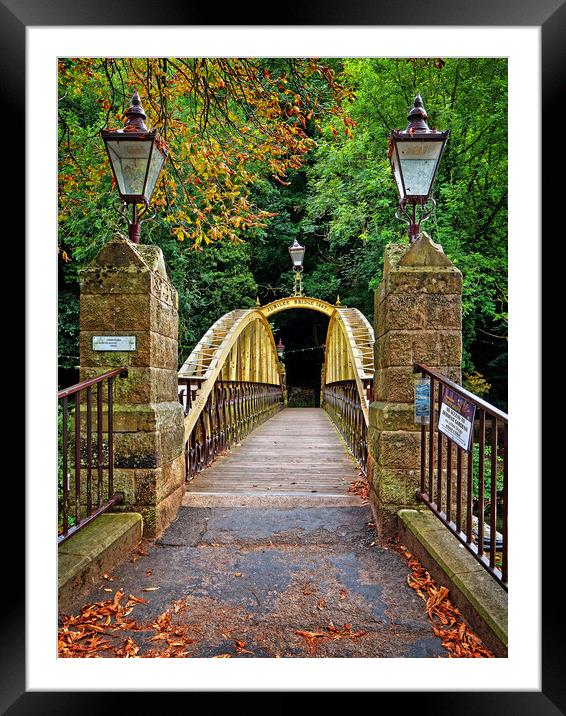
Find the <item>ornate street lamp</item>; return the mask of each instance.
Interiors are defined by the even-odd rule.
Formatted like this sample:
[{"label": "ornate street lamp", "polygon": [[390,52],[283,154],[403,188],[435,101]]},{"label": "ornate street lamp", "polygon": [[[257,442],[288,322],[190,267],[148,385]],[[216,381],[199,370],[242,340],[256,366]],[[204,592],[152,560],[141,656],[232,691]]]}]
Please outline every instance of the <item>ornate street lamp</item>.
[{"label": "ornate street lamp", "polygon": [[277,349],[277,353],[280,360],[283,359],[285,350],[285,345],[282,343],[281,336],[276,347]]},{"label": "ornate street lamp", "polygon": [[303,296],[302,278],[304,254],[305,254],[305,247],[300,245],[295,238],[293,244],[288,249],[291,259],[294,275],[293,296]]},{"label": "ornate street lamp", "polygon": [[[394,130],[390,133],[388,155],[399,194],[399,212],[395,215],[408,223],[408,232],[411,242],[417,241],[420,233],[420,224],[428,218],[434,209],[435,201],[432,195],[432,188],[441,156],[450,131],[431,130],[426,121],[428,117],[421,98],[418,94],[408,116],[409,124],[405,130]],[[417,206],[421,207],[417,221]]]},{"label": "ornate street lamp", "polygon": [[[122,204],[132,206],[132,219],[128,219],[130,240],[139,244],[140,230],[140,219],[148,210],[153,193],[169,151],[156,130],[149,131],[144,122],[146,118],[137,90],[135,91],[129,108],[124,115],[126,119],[124,128],[116,130],[112,129],[102,130],[101,135],[104,141]],[[138,211],[138,205],[143,205],[142,211]]]}]

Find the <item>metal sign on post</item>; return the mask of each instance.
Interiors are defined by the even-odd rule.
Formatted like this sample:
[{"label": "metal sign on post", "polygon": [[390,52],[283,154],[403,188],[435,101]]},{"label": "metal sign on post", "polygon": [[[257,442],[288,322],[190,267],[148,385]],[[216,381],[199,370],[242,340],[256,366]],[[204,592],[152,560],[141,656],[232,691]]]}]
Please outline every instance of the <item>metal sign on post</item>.
[{"label": "metal sign on post", "polygon": [[95,351],[113,351],[117,352],[126,351],[136,351],[136,336],[93,336],[92,341],[92,349]]},{"label": "metal sign on post", "polygon": [[473,430],[475,411],[475,406],[460,395],[455,391],[445,386],[444,389],[438,423],[438,430],[457,445],[466,451],[470,451],[473,438]]},{"label": "metal sign on post", "polygon": [[416,378],[415,383],[414,420],[416,424],[427,425],[429,424],[430,414],[430,379],[425,377]]}]

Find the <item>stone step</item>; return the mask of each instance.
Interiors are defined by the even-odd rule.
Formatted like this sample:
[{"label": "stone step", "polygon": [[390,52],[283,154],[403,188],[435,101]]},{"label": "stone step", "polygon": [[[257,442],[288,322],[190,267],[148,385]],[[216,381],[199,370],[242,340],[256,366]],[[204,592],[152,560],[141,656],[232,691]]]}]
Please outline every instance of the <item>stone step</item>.
[{"label": "stone step", "polygon": [[250,508],[263,507],[274,507],[289,508],[302,507],[307,508],[324,506],[329,507],[356,507],[362,504],[360,498],[354,495],[302,492],[291,493],[275,491],[267,495],[263,491],[244,493],[240,490],[233,491],[211,492],[188,492],[184,495],[182,505],[186,507],[246,507]]}]

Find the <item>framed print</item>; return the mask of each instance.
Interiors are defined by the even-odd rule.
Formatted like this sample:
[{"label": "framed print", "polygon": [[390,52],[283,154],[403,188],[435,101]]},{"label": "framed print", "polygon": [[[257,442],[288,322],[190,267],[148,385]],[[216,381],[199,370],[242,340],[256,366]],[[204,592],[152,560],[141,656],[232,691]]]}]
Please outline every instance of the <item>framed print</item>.
[{"label": "framed print", "polygon": [[[478,714],[566,714],[564,624],[557,576],[561,562],[561,537],[551,534],[557,522],[557,484],[542,490],[540,417],[539,281],[542,229],[537,230],[544,206],[546,217],[554,216],[547,193],[551,174],[540,172],[541,142],[548,155],[553,144],[543,139],[559,124],[558,103],[564,93],[566,6],[561,0],[460,3],[381,5],[285,7],[284,22],[274,17],[256,22],[246,10],[232,6],[222,11],[222,25],[211,9],[169,3],[148,3],[124,4],[26,0],[0,0],[1,95],[7,132],[19,128],[4,146],[14,165],[5,174],[25,165],[25,184],[10,180],[6,208],[26,219],[26,481],[7,471],[7,503],[21,516],[21,525],[5,547],[11,563],[6,569],[9,598],[4,618],[0,704],[3,713],[94,713],[108,709],[107,691],[112,691],[113,708],[123,708],[131,691],[375,691],[392,702],[402,694],[404,706],[433,713]],[[509,244],[513,243],[513,230],[529,231],[513,249],[510,270],[511,281],[509,411],[513,427],[509,439],[531,474],[532,513],[515,492],[510,508],[533,522],[510,527],[517,532],[532,529],[531,537],[521,535],[523,550],[510,555],[511,570],[521,571],[521,589],[510,593],[510,654],[494,667],[485,659],[466,665],[461,660],[411,659],[252,659],[242,660],[168,659],[58,660],[54,616],[56,608],[55,547],[49,547],[54,517],[48,489],[57,428],[51,417],[55,384],[56,257],[50,258],[57,236],[57,189],[57,57],[243,57],[407,57],[450,56],[449,31],[462,39],[462,56],[508,57],[519,66],[522,42],[531,65],[523,57],[525,101],[521,102],[521,77],[510,69],[509,82],[514,95],[508,122],[514,137],[509,156],[509,182],[516,195],[530,197],[528,205],[510,205]],[[119,349],[133,353],[142,343],[126,329],[118,336],[95,335],[99,355]],[[11,229],[6,262],[22,252]],[[516,659],[518,677],[513,681],[512,667]],[[499,683],[492,668],[502,669]],[[285,345],[273,345],[283,356]]]}]

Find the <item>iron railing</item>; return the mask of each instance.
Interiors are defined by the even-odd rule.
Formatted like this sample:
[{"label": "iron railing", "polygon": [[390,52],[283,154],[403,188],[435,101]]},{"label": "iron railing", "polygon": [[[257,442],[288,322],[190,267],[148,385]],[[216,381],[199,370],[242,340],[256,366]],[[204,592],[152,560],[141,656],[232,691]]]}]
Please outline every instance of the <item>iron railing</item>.
[{"label": "iron railing", "polygon": [[[425,365],[415,364],[413,369],[429,380],[429,395],[428,424],[421,424],[420,489],[416,497],[427,506],[496,580],[507,590],[508,572],[508,416],[501,411]],[[462,448],[438,430],[438,419],[446,389],[449,389],[476,408],[468,451]]]},{"label": "iron railing", "polygon": [[123,492],[114,492],[114,456],[113,421],[114,377],[127,375],[127,368],[117,368],[58,392],[59,430],[58,511],[58,544],[66,540],[98,516],[123,500]]},{"label": "iron railing", "polygon": [[[362,409],[360,396],[356,380],[348,380],[331,383],[324,386],[323,399],[323,406],[337,427],[355,458],[358,462],[364,474],[366,474],[368,450],[367,437],[367,426],[364,414]],[[372,380],[366,380],[363,385],[370,403],[372,399]]]},{"label": "iron railing", "polygon": [[[281,385],[238,381],[226,381],[218,380],[209,395],[185,444],[185,472],[187,482],[210,464],[219,455],[238,443],[250,432],[284,406],[284,394]],[[199,387],[199,382],[192,378],[180,379],[179,399],[185,410],[185,416],[191,410]]]}]

